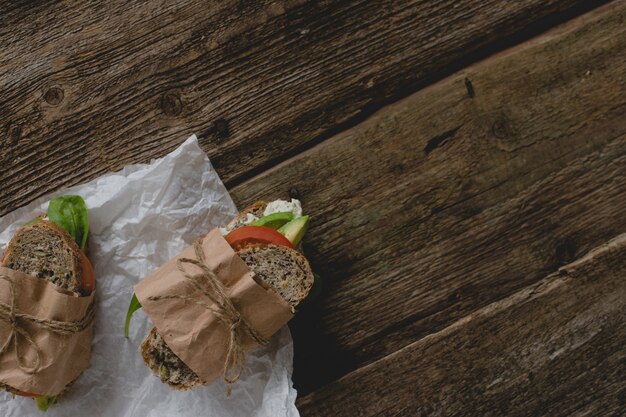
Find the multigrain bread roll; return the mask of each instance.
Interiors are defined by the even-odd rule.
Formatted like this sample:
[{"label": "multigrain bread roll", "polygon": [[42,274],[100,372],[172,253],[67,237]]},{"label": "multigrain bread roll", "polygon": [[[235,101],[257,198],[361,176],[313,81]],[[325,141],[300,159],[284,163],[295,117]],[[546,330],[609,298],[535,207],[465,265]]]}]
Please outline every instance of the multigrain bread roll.
[{"label": "multigrain bread roll", "polygon": [[[74,293],[79,296],[88,296],[95,288],[95,280],[93,268],[84,251],[89,227],[87,208],[81,196],[66,195],[56,197],[50,201],[47,214],[43,214],[35,218],[19,229],[9,243],[0,263],[4,267],[49,281],[61,288]],[[66,385],[62,392],[54,396],[48,396],[22,392],[8,385],[0,384],[0,388],[7,390],[15,395],[32,397],[40,410],[45,411],[65,393],[74,381]]]},{"label": "multigrain bread roll", "polygon": [[[254,280],[260,285],[267,289],[273,289],[295,309],[299,304],[309,293],[314,281],[314,275],[306,258],[298,251],[287,247],[270,244],[251,244],[239,249],[237,253],[254,274]],[[160,380],[176,390],[189,390],[204,384],[197,375],[179,358],[173,353],[157,330],[153,327],[141,346],[141,354],[146,364]],[[250,220],[248,216],[250,214],[257,218],[262,216],[267,204],[261,201],[253,204],[244,210],[226,226],[226,230],[231,231],[243,226]]]}]

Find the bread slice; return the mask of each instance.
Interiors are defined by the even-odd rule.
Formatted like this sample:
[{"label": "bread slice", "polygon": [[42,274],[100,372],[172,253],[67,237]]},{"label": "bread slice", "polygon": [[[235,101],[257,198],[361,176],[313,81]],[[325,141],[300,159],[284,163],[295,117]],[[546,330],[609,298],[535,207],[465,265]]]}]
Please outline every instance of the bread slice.
[{"label": "bread slice", "polygon": [[251,214],[259,218],[263,217],[263,213],[268,203],[264,201],[257,201],[242,211],[226,226],[226,230],[230,232],[244,225],[244,223],[247,219],[248,214]]},{"label": "bread slice", "polygon": [[160,334],[159,334],[153,326],[148,335],[141,346],[141,354],[146,364],[161,381],[169,385],[176,390],[189,390],[203,384],[199,378],[178,356],[173,353]]},{"label": "bread slice", "polygon": [[314,276],[308,261],[302,254],[295,250],[282,246],[270,244],[252,244],[238,251],[238,255],[254,273],[254,279],[265,288],[270,288],[275,291],[294,308],[307,296],[314,282]]},{"label": "bread slice", "polygon": [[83,262],[78,245],[64,229],[52,222],[45,220],[41,220],[20,228],[9,243],[3,262],[3,266],[35,276],[39,278],[48,280],[64,289],[84,295],[82,285]]},{"label": "bread slice", "polygon": [[[305,257],[296,251],[282,246],[256,244],[245,247],[237,253],[250,269],[255,273],[254,277],[255,281],[264,287],[273,289],[294,308],[307,296],[312,286],[314,278],[309,264]],[[142,344],[141,349],[142,356],[146,364],[161,381],[178,390],[189,390],[203,384],[199,377],[179,358],[170,349],[154,327],[153,327]]]}]

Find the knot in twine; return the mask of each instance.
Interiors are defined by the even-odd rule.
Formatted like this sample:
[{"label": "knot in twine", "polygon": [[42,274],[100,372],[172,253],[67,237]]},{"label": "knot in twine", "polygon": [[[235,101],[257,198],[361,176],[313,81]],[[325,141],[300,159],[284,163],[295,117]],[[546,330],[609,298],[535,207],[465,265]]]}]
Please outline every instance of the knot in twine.
[{"label": "knot in twine", "polygon": [[[33,339],[24,327],[20,326],[20,321],[27,321],[35,324],[42,328],[57,334],[64,335],[69,335],[79,333],[91,325],[94,319],[94,312],[93,303],[89,305],[88,310],[80,321],[74,322],[40,319],[30,314],[24,313],[17,309],[15,286],[13,280],[6,275],[0,275],[0,279],[9,283],[11,299],[10,305],[0,301],[0,320],[5,322],[11,326],[10,334],[5,343],[0,349],[0,357],[6,352],[13,341],[17,363],[20,369],[24,372],[32,375],[36,373],[40,370],[43,354],[41,349]],[[19,337],[33,347],[36,355],[34,366],[27,366],[24,362],[20,349]]]},{"label": "knot in twine", "polygon": [[[228,397],[231,393],[233,384],[239,380],[244,369],[245,361],[245,354],[243,346],[243,336],[247,335],[260,345],[266,344],[267,340],[252,329],[236,308],[226,292],[226,287],[206,263],[205,256],[202,246],[202,239],[195,241],[193,247],[197,259],[185,258],[178,258],[177,263],[178,269],[188,281],[208,299],[214,304],[212,305],[207,304],[190,297],[178,295],[152,296],[147,298],[154,301],[166,299],[182,299],[203,307],[213,312],[219,320],[223,322],[229,330],[230,334],[224,368],[224,380],[228,386]],[[195,265],[203,271],[198,274],[190,274],[185,269],[185,264]]]}]

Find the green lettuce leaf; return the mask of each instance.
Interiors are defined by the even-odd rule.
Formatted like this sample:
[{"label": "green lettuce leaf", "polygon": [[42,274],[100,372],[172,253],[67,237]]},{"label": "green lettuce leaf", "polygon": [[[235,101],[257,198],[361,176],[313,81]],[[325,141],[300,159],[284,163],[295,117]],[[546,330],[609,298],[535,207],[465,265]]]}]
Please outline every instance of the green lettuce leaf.
[{"label": "green lettuce leaf", "polygon": [[88,211],[85,203],[81,196],[74,195],[64,195],[53,198],[50,202],[48,210],[48,218],[53,222],[67,231],[76,242],[82,250],[86,245],[89,226],[88,217]]},{"label": "green lettuce leaf", "polygon": [[133,293],[127,313],[125,321],[125,328],[124,333],[126,338],[129,338],[129,329],[131,318],[134,312],[141,308],[141,305],[137,298],[135,294]]},{"label": "green lettuce leaf", "polygon": [[36,405],[39,410],[45,412],[47,411],[49,407],[55,403],[58,397],[56,396],[39,396],[35,398]]}]

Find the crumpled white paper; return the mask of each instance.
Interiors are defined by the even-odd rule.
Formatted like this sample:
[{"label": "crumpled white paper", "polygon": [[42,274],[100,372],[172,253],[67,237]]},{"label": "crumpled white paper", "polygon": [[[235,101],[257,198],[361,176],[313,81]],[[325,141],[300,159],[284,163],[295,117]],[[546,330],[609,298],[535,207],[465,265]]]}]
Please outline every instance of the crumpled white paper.
[{"label": "crumpled white paper", "polygon": [[[130,339],[125,339],[123,333],[124,321],[134,284],[212,228],[225,224],[238,212],[223,184],[198,144],[196,137],[192,136],[171,154],[147,164],[126,166],[122,171],[98,178],[88,183],[40,198],[0,219],[0,248],[3,252],[9,240],[22,224],[38,214],[46,212],[48,202],[53,196],[61,194],[79,194],[84,198],[89,209],[90,230],[89,234],[90,258],[94,266],[97,285],[96,301],[97,313],[90,366],[58,403],[48,409],[47,416],[87,416],[140,417],[146,416],[291,417],[300,416],[295,406],[296,392],[292,386],[293,343],[287,326],[272,337],[269,344],[249,355],[244,375],[237,383],[230,398],[226,397],[226,386],[221,379],[208,386],[185,392],[171,390],[146,368],[139,352],[140,345],[152,324],[141,310],[136,312],[131,323]],[[6,417],[41,416],[32,399],[0,393],[0,415]]]}]

